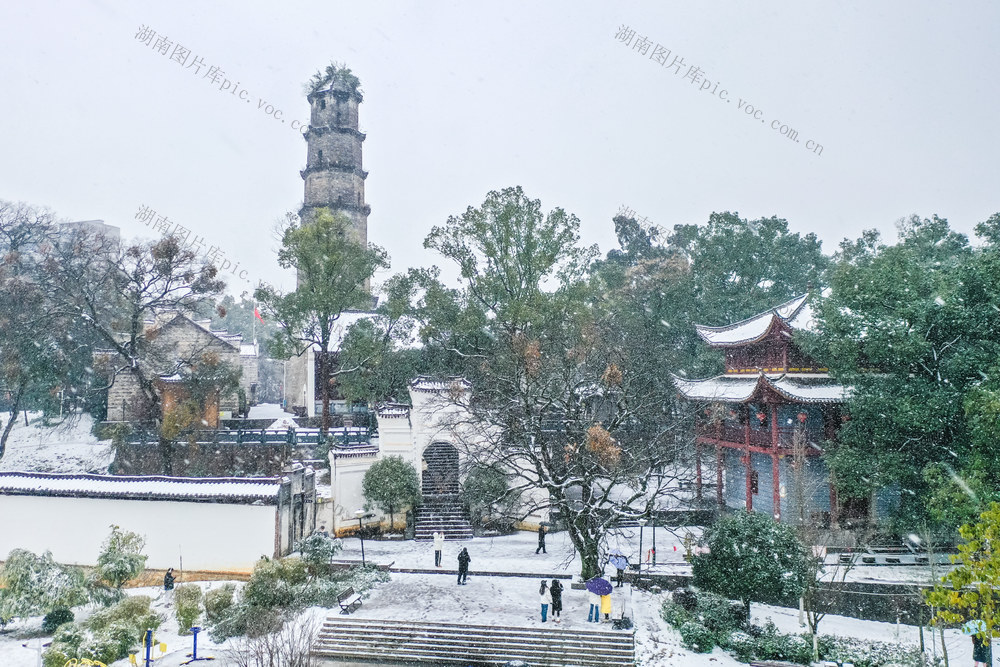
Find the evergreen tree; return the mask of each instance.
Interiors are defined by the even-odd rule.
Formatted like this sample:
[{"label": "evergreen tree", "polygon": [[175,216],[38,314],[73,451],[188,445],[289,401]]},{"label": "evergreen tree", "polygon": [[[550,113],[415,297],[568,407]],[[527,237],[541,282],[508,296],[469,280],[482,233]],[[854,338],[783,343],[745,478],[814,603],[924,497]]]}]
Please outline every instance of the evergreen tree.
[{"label": "evergreen tree", "polygon": [[389,456],[374,463],[365,473],[362,483],[362,492],[367,501],[376,505],[381,509],[390,514],[390,530],[394,525],[394,512],[403,507],[416,505],[421,498],[419,478],[413,466],[398,456]]}]

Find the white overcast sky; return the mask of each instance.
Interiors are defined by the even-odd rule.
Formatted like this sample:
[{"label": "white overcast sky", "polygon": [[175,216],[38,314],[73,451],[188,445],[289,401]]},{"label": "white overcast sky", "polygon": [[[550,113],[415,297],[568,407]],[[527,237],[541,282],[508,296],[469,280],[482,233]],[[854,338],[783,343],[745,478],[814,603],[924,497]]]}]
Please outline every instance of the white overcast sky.
[{"label": "white overcast sky", "polygon": [[[257,279],[292,283],[275,263],[274,220],[301,204],[305,142],[290,126],[291,119],[309,120],[302,87],[314,71],[333,60],[347,63],[362,81],[361,129],[369,135],[364,145],[370,240],[389,250],[394,272],[439,262],[421,243],[432,226],[482,201],[489,190],[519,184],[547,210],[558,205],[580,217],[584,242],[615,247],[612,217],[623,203],[657,224],[704,223],[712,211],[738,211],[743,217],[784,216],[794,231],[817,233],[830,253],[841,239],[873,226],[892,237],[896,219],[912,213],[943,216],[964,233],[1000,209],[997,112],[1000,107],[1000,4],[989,2],[712,2],[173,2],[43,1],[0,4],[0,197],[48,207],[65,220],[103,219],[127,236],[154,235],[134,217],[142,204],[201,235]],[[221,69],[253,100],[243,101],[134,38],[143,25]],[[680,76],[614,38],[623,24],[684,59]],[[693,64],[714,86],[706,92],[682,77]],[[774,120],[798,131],[798,144],[770,127]],[[282,111],[283,124],[257,108],[261,100]],[[809,139],[823,145],[821,156],[806,149]],[[232,292],[250,287],[234,279]]]}]

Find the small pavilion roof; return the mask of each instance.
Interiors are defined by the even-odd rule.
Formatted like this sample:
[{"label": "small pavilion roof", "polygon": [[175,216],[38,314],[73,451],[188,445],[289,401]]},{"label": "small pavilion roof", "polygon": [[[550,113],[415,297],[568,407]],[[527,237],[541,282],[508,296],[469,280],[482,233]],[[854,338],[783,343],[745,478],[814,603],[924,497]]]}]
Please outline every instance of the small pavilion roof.
[{"label": "small pavilion roof", "polygon": [[815,331],[815,323],[809,303],[809,293],[796,297],[780,305],[749,318],[729,325],[718,327],[695,325],[698,335],[713,347],[735,347],[759,341],[766,337],[774,327],[782,324],[793,330]]},{"label": "small pavilion roof", "polygon": [[724,375],[702,380],[690,380],[674,377],[675,386],[687,400],[740,403],[750,402],[766,390],[771,390],[791,402],[804,403],[842,403],[849,397],[850,388],[838,383],[825,374],[805,375],[767,375],[762,373],[756,376],[742,376]]}]

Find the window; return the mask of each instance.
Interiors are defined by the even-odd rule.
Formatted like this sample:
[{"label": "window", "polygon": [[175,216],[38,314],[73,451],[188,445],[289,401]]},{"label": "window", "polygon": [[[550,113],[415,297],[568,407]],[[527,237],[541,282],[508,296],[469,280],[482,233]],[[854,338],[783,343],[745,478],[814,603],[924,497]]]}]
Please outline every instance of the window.
[{"label": "window", "polygon": [[324,99],[323,98],[320,102],[320,106],[321,110],[325,110],[326,108],[326,100]]},{"label": "window", "polygon": [[320,148],[320,150],[318,150],[318,161],[321,165],[323,162],[323,152]]},{"label": "window", "polygon": [[754,470],[750,472],[750,485],[751,493],[755,495],[759,493],[759,476],[758,472]]}]

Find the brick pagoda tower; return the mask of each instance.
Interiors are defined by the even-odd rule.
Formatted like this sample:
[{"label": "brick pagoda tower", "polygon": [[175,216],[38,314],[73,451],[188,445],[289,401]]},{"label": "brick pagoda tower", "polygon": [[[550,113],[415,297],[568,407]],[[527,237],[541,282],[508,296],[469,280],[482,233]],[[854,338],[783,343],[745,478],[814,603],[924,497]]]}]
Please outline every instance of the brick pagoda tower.
[{"label": "brick pagoda tower", "polygon": [[362,168],[362,144],[366,136],[359,131],[359,106],[363,99],[357,78],[345,67],[330,66],[323,77],[315,77],[307,98],[311,108],[310,126],[304,136],[307,143],[307,155],[306,168],[299,173],[304,181],[304,203],[300,215],[303,220],[309,220],[317,208],[326,207],[349,218],[358,241],[367,245],[367,220],[371,208],[365,203],[364,186],[367,173]]}]

